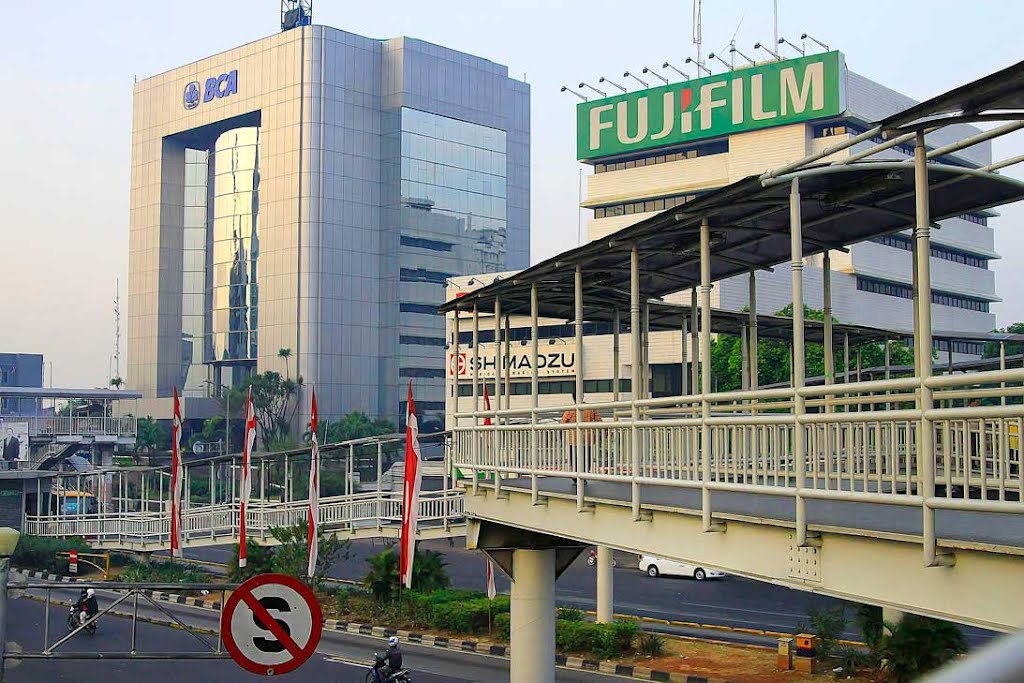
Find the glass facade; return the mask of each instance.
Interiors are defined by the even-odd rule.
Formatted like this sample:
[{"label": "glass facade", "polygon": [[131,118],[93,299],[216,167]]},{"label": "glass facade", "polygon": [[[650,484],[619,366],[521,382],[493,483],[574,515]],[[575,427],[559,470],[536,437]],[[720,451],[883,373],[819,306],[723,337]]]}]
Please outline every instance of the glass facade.
[{"label": "glass facade", "polygon": [[[504,131],[403,107],[401,117],[401,192],[403,205],[415,210],[436,212],[455,217],[459,223],[455,236],[461,243],[468,237],[472,242],[471,252],[462,256],[466,261],[479,263],[481,268],[462,272],[494,272],[505,268],[507,218],[506,135]],[[421,231],[424,226],[403,225],[402,238],[423,239],[421,235],[407,233]],[[437,245],[425,248],[437,250]]]},{"label": "glass facade", "polygon": [[[444,381],[444,319],[436,314],[436,307],[443,302],[446,282],[451,276],[502,271],[509,268],[508,231],[508,143],[505,131],[410,108],[400,109],[400,204],[398,208],[400,257],[400,334],[398,351],[400,380],[415,379],[418,406],[424,413],[424,426],[442,424]],[[430,406],[437,406],[437,414],[432,416]],[[399,415],[402,408],[400,393]]]},{"label": "glass facade", "polygon": [[212,208],[209,233],[210,255],[208,261],[210,273],[210,361],[231,364],[256,362],[258,338],[259,281],[257,268],[259,256],[259,166],[258,161],[259,127],[246,127],[228,131],[217,137],[212,155]]},{"label": "glass facade", "polygon": [[182,348],[180,385],[184,396],[205,396],[208,392],[205,344],[206,312],[207,199],[208,177],[208,151],[185,148],[185,155],[183,262],[182,301]]}]

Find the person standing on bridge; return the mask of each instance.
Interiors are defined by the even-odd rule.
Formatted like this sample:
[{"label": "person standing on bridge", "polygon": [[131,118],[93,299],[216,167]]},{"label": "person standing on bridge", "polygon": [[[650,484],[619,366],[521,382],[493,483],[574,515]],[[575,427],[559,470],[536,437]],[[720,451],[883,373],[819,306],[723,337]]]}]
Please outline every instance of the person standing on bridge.
[{"label": "person standing on bridge", "polygon": [[[586,473],[591,471],[592,450],[595,439],[595,433],[585,430],[581,434],[582,457],[581,470]],[[577,450],[575,429],[569,429],[567,435],[568,452],[570,461],[575,467]],[[581,423],[590,422],[601,422],[602,418],[596,409],[590,408],[583,408],[580,413]],[[571,408],[564,411],[561,420],[561,424],[576,424],[576,408]],[[579,402],[574,390],[572,394],[574,404]]]}]

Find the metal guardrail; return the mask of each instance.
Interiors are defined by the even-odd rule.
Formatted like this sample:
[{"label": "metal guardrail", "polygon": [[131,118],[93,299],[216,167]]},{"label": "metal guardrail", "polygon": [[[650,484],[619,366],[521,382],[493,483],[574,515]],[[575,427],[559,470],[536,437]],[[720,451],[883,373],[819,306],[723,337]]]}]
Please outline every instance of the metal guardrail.
[{"label": "metal guardrail", "polygon": [[[630,483],[634,514],[640,513],[640,484],[767,495],[786,498],[869,502],[883,505],[1024,515],[1024,483],[1020,442],[1024,419],[1024,369],[934,377],[926,381],[933,392],[933,408],[923,411],[915,407],[917,378],[789,389],[757,390],[581,405],[604,413],[604,422],[550,423],[545,419],[578,406],[477,411],[457,415],[457,420],[477,423],[453,428],[453,464],[477,486],[479,474],[492,477],[499,490],[504,477],[530,477],[532,494],[538,497],[540,477],[575,479],[579,505],[583,504],[583,483],[589,480]],[[705,520],[712,520],[711,496],[704,495],[701,507]],[[922,423],[933,431],[929,453],[922,442]],[[802,432],[802,453],[795,453],[797,431]],[[793,410],[798,396],[804,401],[804,413]],[[936,495],[922,496],[931,481]]]},{"label": "metal guardrail", "polygon": [[136,419],[132,417],[103,417],[38,416],[25,418],[29,424],[29,437],[81,435],[93,435],[133,437],[136,435]]}]

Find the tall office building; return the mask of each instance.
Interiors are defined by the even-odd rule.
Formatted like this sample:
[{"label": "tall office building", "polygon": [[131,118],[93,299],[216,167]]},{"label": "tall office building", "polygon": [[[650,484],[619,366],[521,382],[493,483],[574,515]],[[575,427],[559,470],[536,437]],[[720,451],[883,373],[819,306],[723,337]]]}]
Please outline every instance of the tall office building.
[{"label": "tall office building", "polygon": [[315,385],[322,415],[332,419],[355,409],[398,422],[405,411],[405,385],[412,380],[420,414],[439,423],[444,406],[444,320],[434,312],[452,275],[526,268],[529,256],[529,87],[494,62],[410,38],[371,39],[323,26],[301,26],[137,82],[134,93],[129,269],[128,386],[145,394],[136,412],[167,419],[173,386],[185,395],[187,418],[207,417],[218,409],[211,397],[255,372],[274,370]]},{"label": "tall office building", "polygon": [[[594,240],[735,181],[799,159],[867,131],[872,123],[915,104],[912,99],[847,69],[841,52],[832,52],[788,60],[767,62],[693,80],[580,103],[577,108],[578,158],[593,168],[582,207],[593,210],[588,236]],[[989,332],[996,326],[989,304],[999,300],[989,261],[998,257],[989,220],[995,213],[985,211],[941,221],[941,229],[932,232],[933,328],[943,332]],[[912,332],[911,243],[909,229],[851,247],[848,253],[832,252],[833,313],[841,321]],[[789,264],[780,264],[771,272],[758,272],[758,311],[771,314],[792,302]],[[735,277],[714,285],[712,306],[741,311],[749,299],[747,277]],[[989,141],[960,152],[938,155],[936,162],[979,168],[992,161]],[[818,256],[805,259],[805,295],[810,306],[821,308],[822,258]],[[970,125],[947,127],[926,137],[930,151],[981,131]],[[870,158],[905,161],[913,156],[913,140]],[[981,355],[981,342],[957,341],[953,349],[956,358]],[[849,157],[882,141],[875,137],[822,161],[826,163]],[[688,292],[677,300],[689,303]],[[949,341],[936,344],[944,352]]]}]

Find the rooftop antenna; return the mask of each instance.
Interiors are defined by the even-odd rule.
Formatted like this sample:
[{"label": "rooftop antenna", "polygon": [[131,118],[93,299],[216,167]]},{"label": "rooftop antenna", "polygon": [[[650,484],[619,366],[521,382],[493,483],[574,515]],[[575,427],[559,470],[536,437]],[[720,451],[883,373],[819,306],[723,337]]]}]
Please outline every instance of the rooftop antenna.
[{"label": "rooftop antenna", "polygon": [[777,45],[779,36],[778,33],[778,0],[773,0],[773,32],[774,40],[773,45]]},{"label": "rooftop antenna", "polygon": [[281,0],[281,31],[284,32],[298,27],[311,25],[312,21],[312,0]]},{"label": "rooftop antenna", "polygon": [[702,59],[702,37],[701,0],[693,0],[693,32],[692,36],[693,42],[696,48],[696,63],[698,67],[702,67],[704,63]]}]

